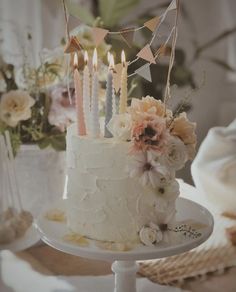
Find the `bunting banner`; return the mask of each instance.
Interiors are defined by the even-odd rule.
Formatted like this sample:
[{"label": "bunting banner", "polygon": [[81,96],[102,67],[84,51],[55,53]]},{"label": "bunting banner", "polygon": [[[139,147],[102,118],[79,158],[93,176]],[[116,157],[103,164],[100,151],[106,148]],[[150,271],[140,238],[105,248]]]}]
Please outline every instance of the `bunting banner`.
[{"label": "bunting banner", "polygon": [[155,55],[155,58],[162,56],[170,56],[171,52],[171,48],[170,46],[166,46],[166,44],[164,44],[160,46]]},{"label": "bunting banner", "polygon": [[144,23],[145,28],[146,27],[153,32],[155,31],[157,27],[160,22],[160,18],[161,17],[157,16],[153,18]]},{"label": "bunting banner", "polygon": [[135,71],[136,74],[142,77],[150,82],[152,82],[152,80],[150,68],[150,64],[148,63],[139,68]]},{"label": "bunting banner", "polygon": [[143,59],[149,62],[150,63],[156,63],[155,58],[152,52],[151,48],[149,44],[146,45],[146,46],[139,51],[137,55],[138,57]]},{"label": "bunting banner", "polygon": [[96,27],[93,27],[92,30],[93,39],[96,46],[96,47],[100,45],[100,44],[104,39],[107,34],[108,34],[109,30],[104,29]]},{"label": "bunting banner", "polygon": [[[107,35],[110,37],[120,35],[129,48],[133,47],[132,46],[135,32],[139,31],[145,28],[149,29],[152,33],[152,37],[137,54],[135,58],[127,63],[127,66],[130,66],[135,63],[140,59],[145,59],[148,63],[133,71],[132,73],[127,76],[130,77],[136,74],[142,77],[151,82],[152,80],[151,76],[150,65],[156,63],[156,59],[160,56],[171,56],[170,61],[169,71],[171,71],[172,66],[175,47],[175,42],[172,41],[172,46],[167,46],[168,43],[172,36],[175,40],[176,28],[176,21],[165,43],[160,46],[156,51],[152,52],[152,47],[154,47],[154,41],[157,37],[159,28],[164,21],[169,11],[176,10],[176,19],[179,11],[179,0],[172,0],[168,7],[166,9],[163,14],[153,17],[147,21],[141,26],[133,28],[125,28],[119,31],[111,31],[103,28],[97,27],[91,27],[91,31],[93,39],[95,46],[99,46],[104,39]],[[79,50],[79,51],[84,49],[80,43],[79,39],[74,36],[70,37],[69,32],[67,32],[69,41],[67,43],[64,50],[65,53],[71,54]],[[122,68],[122,64],[117,64],[115,67],[113,77],[114,75],[114,87],[116,92],[118,92],[120,88],[120,81]],[[66,17],[67,30],[68,28],[68,17]],[[168,76],[171,74],[168,72]]]},{"label": "bunting banner", "polygon": [[64,53],[70,54],[71,53],[82,50],[83,48],[77,37],[73,36],[69,38],[69,40],[65,46],[64,51]]},{"label": "bunting banner", "polygon": [[177,5],[176,0],[173,0],[168,7],[166,11],[168,12],[169,11],[177,9]]},{"label": "bunting banner", "polygon": [[134,35],[135,32],[133,28],[125,28],[127,29],[122,29],[120,32],[121,35],[124,40],[130,49],[132,47]]}]

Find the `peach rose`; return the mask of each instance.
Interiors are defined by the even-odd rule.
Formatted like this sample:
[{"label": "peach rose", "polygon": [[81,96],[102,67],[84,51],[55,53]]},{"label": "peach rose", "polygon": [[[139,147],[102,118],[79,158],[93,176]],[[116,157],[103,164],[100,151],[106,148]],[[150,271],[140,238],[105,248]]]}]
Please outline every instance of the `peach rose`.
[{"label": "peach rose", "polygon": [[183,141],[185,145],[193,144],[194,146],[196,143],[196,135],[195,133],[196,123],[194,123],[190,122],[187,118],[186,113],[182,113],[176,118],[175,118],[170,126],[170,130],[171,134],[178,137]]},{"label": "peach rose", "polygon": [[132,100],[131,105],[129,109],[133,119],[137,119],[137,118],[140,114],[145,113],[159,116],[160,117],[164,117],[166,112],[167,117],[168,116],[172,116],[172,112],[170,110],[166,110],[165,112],[165,107],[162,101],[154,99],[154,98],[150,96],[145,96],[147,97],[143,97],[141,100],[134,98]]}]

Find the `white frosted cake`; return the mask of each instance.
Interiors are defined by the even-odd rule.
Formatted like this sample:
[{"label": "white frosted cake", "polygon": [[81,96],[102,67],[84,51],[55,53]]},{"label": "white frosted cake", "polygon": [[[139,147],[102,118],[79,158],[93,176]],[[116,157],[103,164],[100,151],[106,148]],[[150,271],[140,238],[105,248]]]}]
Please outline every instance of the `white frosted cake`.
[{"label": "white frosted cake", "polygon": [[147,245],[156,244],[162,240],[162,233],[167,229],[169,223],[175,218],[175,202],[179,194],[179,187],[175,177],[175,171],[183,167],[194,151],[196,139],[194,132],[195,125],[188,121],[184,113],[174,118],[171,111],[165,109],[163,103],[149,96],[140,100],[134,99],[126,114],[114,115],[107,127],[112,134],[113,138],[79,136],[75,125],[69,126],[67,134],[67,198],[66,202],[68,227],[74,232],[92,239],[122,243],[129,242],[141,242]]}]

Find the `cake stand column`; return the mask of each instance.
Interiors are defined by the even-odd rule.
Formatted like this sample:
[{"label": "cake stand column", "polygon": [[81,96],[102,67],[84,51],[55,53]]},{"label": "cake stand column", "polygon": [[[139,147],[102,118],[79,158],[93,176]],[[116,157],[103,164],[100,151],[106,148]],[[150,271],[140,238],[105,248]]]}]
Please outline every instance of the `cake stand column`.
[{"label": "cake stand column", "polygon": [[138,265],[135,261],[115,261],[112,265],[112,270],[115,274],[115,288],[114,292],[136,292],[136,274],[138,270],[139,266]]}]

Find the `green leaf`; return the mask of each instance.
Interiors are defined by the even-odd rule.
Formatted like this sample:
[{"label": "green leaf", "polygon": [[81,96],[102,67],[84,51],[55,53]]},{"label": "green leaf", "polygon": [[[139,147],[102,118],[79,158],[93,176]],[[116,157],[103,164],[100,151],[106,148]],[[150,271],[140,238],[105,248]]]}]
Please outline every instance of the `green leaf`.
[{"label": "green leaf", "polygon": [[38,141],[37,143],[40,149],[44,149],[48,147],[51,143],[51,142],[50,138],[46,137],[47,138],[44,138]]},{"label": "green leaf", "polygon": [[101,17],[105,26],[109,28],[117,25],[121,19],[123,19],[125,15],[127,15],[130,10],[137,5],[140,1],[141,0],[118,0],[120,1],[114,0],[99,0],[99,9]]},{"label": "green leaf", "polygon": [[1,120],[0,121],[0,133],[2,133],[7,129],[7,125]]},{"label": "green leaf", "polygon": [[15,157],[17,153],[21,144],[21,138],[19,134],[20,133],[15,133],[9,130],[11,141],[13,152],[13,153]]},{"label": "green leaf", "polygon": [[210,57],[209,58],[205,58],[208,60],[224,69],[230,72],[236,72],[236,69],[234,68],[224,61],[216,58]]},{"label": "green leaf", "polygon": [[86,8],[78,4],[74,3],[70,2],[72,1],[67,1],[67,7],[69,14],[79,19],[85,23],[85,24],[89,25],[93,25],[95,19],[91,12]]},{"label": "green leaf", "polygon": [[50,137],[52,147],[57,151],[64,151],[66,148],[66,144],[65,135],[57,135]]}]

